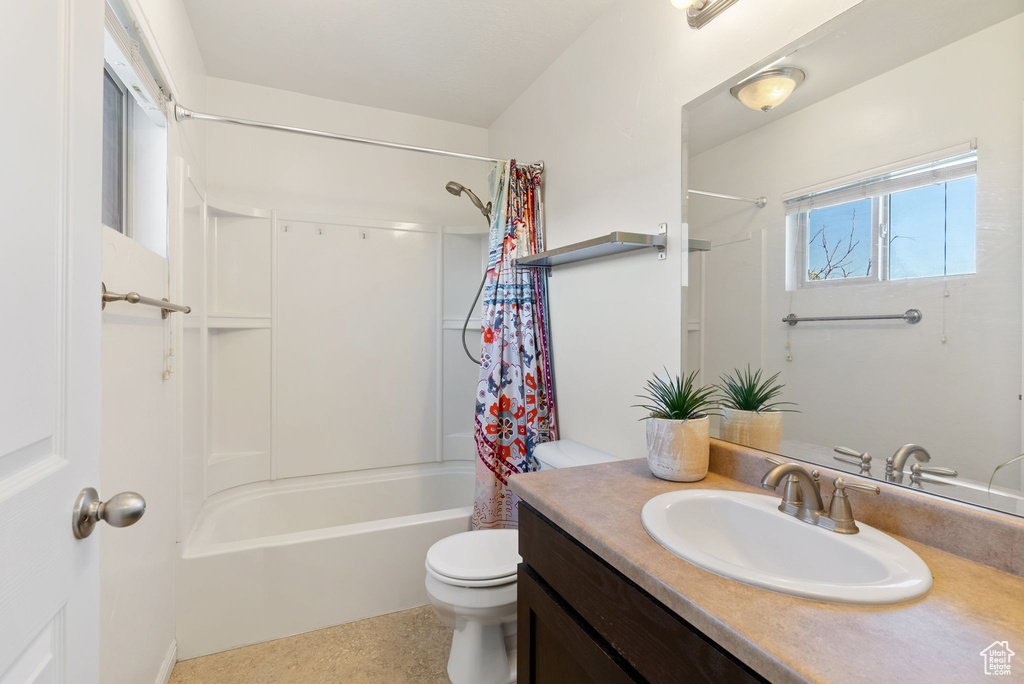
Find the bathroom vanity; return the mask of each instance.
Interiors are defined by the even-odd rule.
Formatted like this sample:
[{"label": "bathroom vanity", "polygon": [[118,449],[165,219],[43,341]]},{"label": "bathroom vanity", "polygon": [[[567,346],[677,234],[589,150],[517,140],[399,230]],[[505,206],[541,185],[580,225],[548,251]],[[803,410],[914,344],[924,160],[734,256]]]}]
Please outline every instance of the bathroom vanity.
[{"label": "bathroom vanity", "polygon": [[756,682],[766,681],[532,507],[520,505],[520,553],[523,559],[518,576],[519,682],[602,682],[675,681]]},{"label": "bathroom vanity", "polygon": [[690,484],[657,480],[642,459],[515,476],[510,483],[521,497],[518,629],[518,678],[522,684],[589,682],[830,682],[898,681],[961,682],[985,678],[980,652],[995,641],[1008,641],[1011,649],[1024,644],[1024,520],[884,485],[880,496],[860,499],[853,505],[858,520],[896,537],[927,562],[935,581],[930,592],[921,599],[898,605],[866,606],[823,603],[770,592],[721,577],[678,558],[653,540],[641,526],[640,511],[653,496],[686,488],[749,491],[768,469],[763,453],[713,441],[710,472],[704,481]]}]

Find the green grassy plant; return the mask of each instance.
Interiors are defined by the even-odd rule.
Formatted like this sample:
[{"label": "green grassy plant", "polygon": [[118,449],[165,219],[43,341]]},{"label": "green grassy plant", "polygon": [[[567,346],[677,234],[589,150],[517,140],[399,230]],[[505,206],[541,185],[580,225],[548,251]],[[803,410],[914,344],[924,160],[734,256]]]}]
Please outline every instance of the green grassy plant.
[{"label": "green grassy plant", "polygon": [[714,395],[715,386],[696,387],[695,383],[697,370],[690,374],[684,379],[679,376],[671,377],[666,368],[664,377],[656,375],[647,382],[647,393],[636,396],[650,403],[633,405],[647,410],[649,414],[642,419],[655,418],[670,420],[686,420],[703,418],[708,415],[716,415],[714,411],[717,405]]},{"label": "green grassy plant", "polygon": [[733,410],[759,412],[776,411],[797,412],[795,408],[781,408],[785,406],[795,406],[794,402],[776,401],[786,385],[777,382],[780,372],[762,381],[762,370],[753,372],[748,364],[747,370],[734,369],[734,374],[721,375],[721,384],[713,386],[721,393],[719,401],[720,405]]}]

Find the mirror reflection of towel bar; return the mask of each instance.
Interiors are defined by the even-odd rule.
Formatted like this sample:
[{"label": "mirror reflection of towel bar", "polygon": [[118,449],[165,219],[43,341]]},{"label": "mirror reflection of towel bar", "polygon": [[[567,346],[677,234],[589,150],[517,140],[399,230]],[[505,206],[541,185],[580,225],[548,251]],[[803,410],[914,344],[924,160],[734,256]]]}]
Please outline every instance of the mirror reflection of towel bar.
[{"label": "mirror reflection of towel bar", "polygon": [[104,283],[102,283],[102,308],[105,309],[106,303],[110,302],[123,301],[134,304],[142,304],[160,308],[162,318],[166,319],[172,311],[187,314],[192,310],[189,306],[170,303],[167,299],[163,299],[159,300],[139,295],[137,292],[130,292],[125,294],[121,294],[107,291]]},{"label": "mirror reflection of towel bar", "polygon": [[910,324],[915,324],[921,321],[923,315],[921,311],[917,309],[908,309],[904,314],[878,315],[844,316],[818,317],[799,317],[792,313],[782,319],[782,322],[794,326],[799,322],[830,321],[876,320],[891,319],[901,319]]}]

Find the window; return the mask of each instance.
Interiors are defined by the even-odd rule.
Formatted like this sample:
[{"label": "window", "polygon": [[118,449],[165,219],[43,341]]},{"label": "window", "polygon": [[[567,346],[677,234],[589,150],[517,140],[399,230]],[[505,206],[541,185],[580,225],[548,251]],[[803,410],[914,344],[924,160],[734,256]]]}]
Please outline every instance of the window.
[{"label": "window", "polygon": [[123,86],[117,77],[105,68],[103,74],[104,79],[103,98],[103,144],[102,179],[102,222],[109,227],[128,235],[126,222],[127,172],[130,109],[128,105],[128,97]]},{"label": "window", "polygon": [[165,107],[167,99],[155,75],[156,71],[126,9],[119,0],[108,0],[105,9],[105,31],[103,45],[103,107],[101,189],[101,220],[105,226],[124,235],[160,256],[166,256],[168,251],[168,123]]},{"label": "window", "polygon": [[972,151],[784,200],[792,236],[795,242],[796,283],[800,286],[815,286],[838,282],[865,282],[969,274],[975,273],[975,221],[977,152]]}]

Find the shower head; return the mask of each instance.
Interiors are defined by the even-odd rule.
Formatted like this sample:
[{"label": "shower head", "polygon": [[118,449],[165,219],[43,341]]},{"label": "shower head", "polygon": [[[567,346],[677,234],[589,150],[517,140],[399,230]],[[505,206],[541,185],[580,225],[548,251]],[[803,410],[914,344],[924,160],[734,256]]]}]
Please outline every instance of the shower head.
[{"label": "shower head", "polygon": [[454,196],[460,196],[464,191],[471,201],[481,212],[489,222],[491,218],[490,214],[491,206],[490,202],[485,206],[472,190],[454,181],[449,181],[445,186],[447,191]]}]

